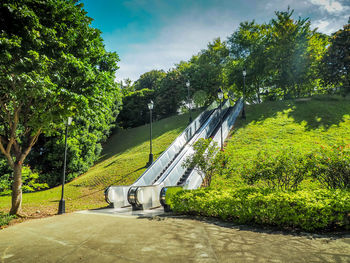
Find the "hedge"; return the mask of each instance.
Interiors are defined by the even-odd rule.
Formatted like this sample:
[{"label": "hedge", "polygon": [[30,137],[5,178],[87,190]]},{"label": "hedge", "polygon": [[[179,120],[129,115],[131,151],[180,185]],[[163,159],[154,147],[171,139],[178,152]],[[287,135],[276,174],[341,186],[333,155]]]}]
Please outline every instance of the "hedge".
[{"label": "hedge", "polygon": [[346,190],[330,190],[326,189],[312,190],[284,191],[253,187],[244,187],[236,189],[213,189],[209,188],[187,191],[189,190],[183,190],[168,196],[169,200],[167,202],[175,213],[192,214],[219,218],[241,224],[250,224],[271,225],[284,228],[289,227],[310,231],[319,230],[327,230],[336,228],[345,229],[350,229],[350,192]]}]

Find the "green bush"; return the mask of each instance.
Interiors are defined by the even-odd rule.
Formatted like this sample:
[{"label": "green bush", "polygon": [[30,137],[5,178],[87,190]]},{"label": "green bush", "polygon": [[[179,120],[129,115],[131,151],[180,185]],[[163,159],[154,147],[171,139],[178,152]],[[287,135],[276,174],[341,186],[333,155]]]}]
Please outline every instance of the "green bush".
[{"label": "green bush", "polygon": [[171,196],[171,209],[178,213],[193,214],[215,217],[241,224],[254,224],[271,225],[281,227],[290,227],[297,228],[308,231],[330,229],[335,227],[340,228],[350,229],[350,192],[342,190],[332,190],[322,189],[313,191],[309,190],[289,191],[284,191],[253,187],[241,187],[243,188],[223,190],[209,188],[189,191],[181,191],[176,194]]},{"label": "green bush", "polygon": [[332,189],[350,189],[350,146],[342,146],[322,147],[321,146],[320,150],[311,154],[309,160],[310,164],[309,165],[311,172],[312,177],[316,178],[324,187]]},{"label": "green bush", "polygon": [[256,184],[261,184],[269,188],[285,190],[297,189],[300,184],[307,175],[308,173],[308,158],[307,156],[295,151],[291,148],[287,148],[273,154],[260,151],[251,163],[249,167],[244,167],[242,171],[242,177],[245,181],[247,183],[251,185]]}]

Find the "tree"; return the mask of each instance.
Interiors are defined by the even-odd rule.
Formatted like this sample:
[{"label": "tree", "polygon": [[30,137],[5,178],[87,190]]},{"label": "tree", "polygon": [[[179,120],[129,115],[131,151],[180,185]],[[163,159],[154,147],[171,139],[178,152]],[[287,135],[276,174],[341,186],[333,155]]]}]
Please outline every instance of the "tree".
[{"label": "tree", "polygon": [[180,106],[183,102],[187,96],[187,89],[185,85],[186,80],[179,70],[175,69],[171,69],[173,70],[168,71],[166,75],[160,83],[159,91],[155,93],[155,108],[154,112],[158,118],[164,118],[176,113]]},{"label": "tree", "polygon": [[285,12],[275,12],[277,18],[271,20],[271,39],[268,48],[267,58],[269,69],[269,73],[271,76],[271,86],[275,86],[275,91],[279,96],[283,96],[284,99],[300,95],[307,84],[311,82],[308,78],[313,76],[308,75],[308,72],[310,65],[308,45],[309,47],[309,39],[313,33],[310,28],[310,21],[308,19],[302,19],[294,20],[292,17],[294,11],[289,9]]},{"label": "tree", "polygon": [[[118,116],[117,121],[120,126],[124,128],[136,127],[137,126],[142,125],[149,122],[148,114],[149,110],[147,105],[150,101],[150,100],[154,98],[154,91],[147,89],[141,89],[143,90],[138,90],[134,92],[130,92],[123,97],[123,107]],[[155,109],[157,106],[155,103]]]},{"label": "tree", "polygon": [[135,90],[147,89],[156,91],[159,89],[161,80],[165,77],[166,73],[162,70],[152,70],[150,71],[145,73],[141,75],[139,79],[135,82],[134,86]]},{"label": "tree", "polygon": [[344,25],[342,29],[339,30],[333,34],[330,40],[330,44],[324,57],[322,61],[323,63],[321,71],[323,80],[325,84],[342,85],[343,87],[343,94],[350,93],[350,17],[348,23],[349,24]]},{"label": "tree", "polygon": [[82,5],[73,0],[25,0],[21,1],[3,0],[0,5],[0,150],[13,170],[12,203],[10,214],[17,214],[21,212],[22,192],[22,168],[24,161],[41,134],[51,135],[58,129],[62,129],[68,116],[81,116],[98,115],[114,106],[118,91],[114,82],[114,75],[117,68],[118,55],[105,51],[100,31],[90,26],[92,19],[87,17]]},{"label": "tree", "polygon": [[247,73],[246,80],[246,97],[254,97],[255,93],[259,103],[260,101],[260,91],[266,81],[267,70],[266,63],[266,51],[271,30],[269,25],[264,24],[260,25],[253,22],[245,22],[241,23],[239,29],[228,38],[228,44],[230,52],[230,59],[225,67],[225,75],[227,83],[231,90],[239,91],[239,93],[243,93],[243,78],[242,73],[245,68]]},{"label": "tree", "polygon": [[213,176],[219,169],[221,154],[218,154],[219,150],[216,142],[212,143],[212,139],[200,139],[193,145],[194,154],[188,157],[185,161],[183,165],[186,168],[190,168],[197,169],[202,176],[203,180],[202,187],[209,187],[211,183],[211,180]]},{"label": "tree", "polygon": [[223,68],[225,64],[226,60],[228,56],[228,49],[225,42],[222,42],[220,38],[216,38],[213,42],[208,44],[207,49],[203,49],[200,53],[192,57],[187,65],[184,63],[178,65],[182,70],[183,74],[190,80],[192,93],[193,94],[197,91],[201,90],[206,92],[207,102],[210,102],[217,98],[217,91],[223,84]]}]

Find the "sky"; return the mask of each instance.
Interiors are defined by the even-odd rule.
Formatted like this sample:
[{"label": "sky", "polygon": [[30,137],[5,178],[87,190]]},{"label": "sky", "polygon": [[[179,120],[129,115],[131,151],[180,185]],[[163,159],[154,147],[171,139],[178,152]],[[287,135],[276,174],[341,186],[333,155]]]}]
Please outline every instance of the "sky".
[{"label": "sky", "polygon": [[80,0],[83,4],[88,16],[93,18],[92,26],[102,31],[102,36],[107,51],[116,52],[120,58],[119,69],[116,74],[117,81],[129,78],[134,81],[138,79],[140,75],[154,69],[167,71],[181,61],[186,61],[206,47],[208,43],[219,37],[224,41],[236,30],[241,22],[254,20],[258,23],[269,22],[274,16],[274,11],[286,11],[288,6],[294,10],[294,18],[310,18],[312,28],[318,28],[319,32],[330,34],[341,28],[348,21],[350,14],[350,0],[219,0],[98,0]]}]

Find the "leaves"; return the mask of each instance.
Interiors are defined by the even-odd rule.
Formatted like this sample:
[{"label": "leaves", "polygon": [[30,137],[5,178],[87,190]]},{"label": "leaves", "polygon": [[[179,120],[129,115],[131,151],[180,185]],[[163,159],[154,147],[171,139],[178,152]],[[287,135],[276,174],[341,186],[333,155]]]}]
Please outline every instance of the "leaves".
[{"label": "leaves", "polygon": [[270,225],[285,228],[296,228],[308,231],[328,230],[336,228],[345,229],[350,229],[350,193],[347,191],[322,189],[318,190],[278,191],[264,188],[250,187],[245,186],[232,189],[215,189],[209,188],[187,191],[179,191],[174,194],[169,195],[171,208],[177,213],[192,214],[215,217],[241,224],[255,224]]}]

